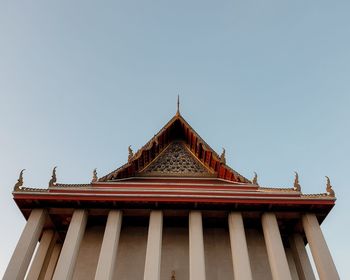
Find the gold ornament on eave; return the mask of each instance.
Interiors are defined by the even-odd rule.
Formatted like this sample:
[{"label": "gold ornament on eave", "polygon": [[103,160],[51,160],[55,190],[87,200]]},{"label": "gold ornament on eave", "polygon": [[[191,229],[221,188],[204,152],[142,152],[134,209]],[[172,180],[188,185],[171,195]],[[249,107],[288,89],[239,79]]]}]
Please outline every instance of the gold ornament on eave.
[{"label": "gold ornament on eave", "polygon": [[295,172],[295,176],[294,185],[293,189],[297,191],[301,191],[301,187],[299,183],[299,176],[297,172]]},{"label": "gold ornament on eave", "polygon": [[326,189],[328,196],[335,197],[335,193],[331,184],[330,179],[328,176],[325,176],[327,181],[326,184]]},{"label": "gold ornament on eave", "polygon": [[134,155],[132,148],[131,150],[131,145],[129,145],[128,148],[128,161],[132,160],[131,159]]},{"label": "gold ornament on eave", "polygon": [[254,172],[254,176],[252,180],[252,184],[257,185],[259,186],[258,181],[258,176],[256,172]]},{"label": "gold ornament on eave", "polygon": [[57,178],[56,175],[56,170],[57,166],[55,166],[52,171],[52,176],[49,182],[49,187],[52,187],[56,185]]},{"label": "gold ornament on eave", "polygon": [[24,182],[23,177],[23,172],[26,170],[24,169],[20,171],[19,177],[16,184],[15,185],[13,190],[16,191],[20,190],[22,185],[23,185]]},{"label": "gold ornament on eave", "polygon": [[93,175],[91,183],[92,182],[93,184],[93,182],[97,182],[98,180],[97,171],[96,167],[93,171]]},{"label": "gold ornament on eave", "polygon": [[223,150],[220,156],[220,163],[222,164],[226,164],[226,160],[225,153],[226,153],[225,148],[222,148]]}]

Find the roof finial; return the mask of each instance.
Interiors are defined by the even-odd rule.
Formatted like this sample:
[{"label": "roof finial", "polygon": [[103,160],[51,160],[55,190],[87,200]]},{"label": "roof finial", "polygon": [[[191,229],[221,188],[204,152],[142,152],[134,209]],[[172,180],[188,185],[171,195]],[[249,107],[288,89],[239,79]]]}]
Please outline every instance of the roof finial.
[{"label": "roof finial", "polygon": [[332,197],[335,197],[335,193],[333,189],[332,188],[329,177],[327,176],[325,176],[327,180],[326,190],[328,195]]},{"label": "roof finial", "polygon": [[56,165],[53,169],[52,173],[52,177],[49,182],[49,187],[51,187],[55,186],[57,179],[56,174],[56,170],[57,166]]},{"label": "roof finial", "polygon": [[254,177],[252,181],[252,182],[254,185],[258,185],[259,187],[258,180],[258,176],[256,172],[254,172]]},{"label": "roof finial", "polygon": [[301,187],[299,183],[299,177],[297,172],[295,172],[295,173],[294,188],[293,186],[294,190],[299,191],[301,191]]},{"label": "roof finial", "polygon": [[133,150],[131,149],[131,145],[129,145],[128,150],[128,161],[130,161],[134,154],[133,155]]},{"label": "roof finial", "polygon": [[97,182],[98,179],[97,174],[97,170],[96,167],[93,171],[93,177],[91,183],[96,182]]},{"label": "roof finial", "polygon": [[226,164],[225,152],[225,148],[222,148],[223,150],[220,156],[220,163],[225,164]]},{"label": "roof finial", "polygon": [[17,182],[14,187],[14,191],[16,191],[20,190],[20,188],[23,184],[23,173],[25,169],[24,169],[20,171],[19,177]]},{"label": "roof finial", "polygon": [[177,110],[176,115],[180,115],[180,98],[178,93],[177,104]]}]

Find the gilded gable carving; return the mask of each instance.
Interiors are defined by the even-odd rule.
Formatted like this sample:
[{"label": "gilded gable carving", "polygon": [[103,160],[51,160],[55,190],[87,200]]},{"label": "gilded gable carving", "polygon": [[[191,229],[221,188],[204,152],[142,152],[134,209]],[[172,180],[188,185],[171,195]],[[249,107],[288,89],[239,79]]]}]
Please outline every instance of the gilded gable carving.
[{"label": "gilded gable carving", "polygon": [[146,169],[142,171],[140,175],[149,176],[155,175],[172,176],[209,176],[211,175],[205,167],[196,159],[194,157],[188,149],[186,148],[184,143],[179,141],[175,141],[168,146],[164,152],[149,165]]}]

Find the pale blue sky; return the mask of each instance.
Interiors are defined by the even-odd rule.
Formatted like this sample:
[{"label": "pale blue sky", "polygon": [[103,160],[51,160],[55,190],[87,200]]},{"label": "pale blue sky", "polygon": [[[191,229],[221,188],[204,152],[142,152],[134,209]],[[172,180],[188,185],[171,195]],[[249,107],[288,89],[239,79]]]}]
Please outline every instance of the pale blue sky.
[{"label": "pale blue sky", "polygon": [[348,252],[350,194],[348,183],[350,160],[349,136],[350,102],[350,1],[245,1],[182,1],[12,1],[2,0],[0,4],[0,184],[1,205],[0,276],[3,272],[24,226],[24,220],[12,199],[11,191],[21,169],[25,167],[25,184],[34,187],[46,187],[53,166],[57,165],[59,182],[90,182],[92,169],[97,167],[101,176],[126,162],[129,143],[136,150],[148,141],[175,113],[177,93],[181,94],[181,110],[185,118],[218,153],[225,146],[228,164],[249,179],[256,170],[262,185],[274,187],[291,187],[295,170],[299,172],[302,188],[305,193],[325,192],[325,175],[330,176],[338,199],[337,204],[322,227],[342,279],[350,279]]}]

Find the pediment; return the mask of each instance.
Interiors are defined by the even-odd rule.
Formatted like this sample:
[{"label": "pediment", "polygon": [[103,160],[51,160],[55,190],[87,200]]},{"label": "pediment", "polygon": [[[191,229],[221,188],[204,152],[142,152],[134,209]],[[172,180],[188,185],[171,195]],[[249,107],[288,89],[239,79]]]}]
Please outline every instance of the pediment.
[{"label": "pediment", "polygon": [[[156,134],[140,149],[134,154],[130,148],[127,163],[99,179],[99,182],[113,181],[138,176],[156,176],[215,177],[234,182],[247,183],[251,183],[248,179],[244,177],[227,165],[224,154],[220,156],[203,140],[178,112],[175,116]],[[181,157],[176,157],[176,150]]]},{"label": "pediment", "polygon": [[167,176],[196,177],[213,177],[214,173],[204,166],[188,148],[185,142],[181,141],[174,141],[169,144],[158,157],[157,157],[147,166],[139,172],[138,176]]}]

